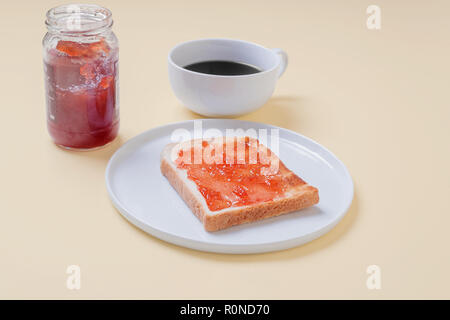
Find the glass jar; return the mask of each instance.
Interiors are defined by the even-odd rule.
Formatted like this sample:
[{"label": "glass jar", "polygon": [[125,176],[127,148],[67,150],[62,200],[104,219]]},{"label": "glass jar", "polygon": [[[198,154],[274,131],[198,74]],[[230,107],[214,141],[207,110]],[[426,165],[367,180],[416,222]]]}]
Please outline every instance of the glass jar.
[{"label": "glass jar", "polygon": [[118,41],[111,29],[113,22],[111,13],[108,9],[95,5],[76,4],[60,6],[52,9],[47,12],[46,24],[48,31],[43,40],[43,50],[47,112],[47,125],[50,136],[57,145],[69,149],[86,150],[98,148],[105,145],[114,140],[118,133],[119,127],[118,68]]}]

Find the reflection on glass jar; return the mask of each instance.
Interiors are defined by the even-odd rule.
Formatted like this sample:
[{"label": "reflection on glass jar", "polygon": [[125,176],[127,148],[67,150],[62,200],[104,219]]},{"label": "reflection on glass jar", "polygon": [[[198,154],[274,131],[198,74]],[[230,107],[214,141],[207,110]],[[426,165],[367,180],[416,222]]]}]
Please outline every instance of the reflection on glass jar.
[{"label": "reflection on glass jar", "polygon": [[47,105],[47,121],[49,133],[57,145],[71,149],[92,149],[100,147],[112,141],[117,136],[119,127],[118,72],[118,41],[111,29],[112,23],[112,16],[109,10],[96,5],[65,5],[48,10],[46,23],[48,31],[43,40],[45,80]]}]

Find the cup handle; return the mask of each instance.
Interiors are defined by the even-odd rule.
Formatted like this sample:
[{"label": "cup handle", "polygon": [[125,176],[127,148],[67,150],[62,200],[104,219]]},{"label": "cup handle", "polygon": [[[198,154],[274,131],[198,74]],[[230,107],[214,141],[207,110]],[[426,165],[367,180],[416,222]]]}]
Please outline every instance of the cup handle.
[{"label": "cup handle", "polygon": [[282,77],[281,76],[284,72],[288,64],[288,57],[286,52],[281,49],[277,48],[272,48],[274,49],[271,49],[274,53],[280,56],[280,67],[278,75],[278,77]]}]

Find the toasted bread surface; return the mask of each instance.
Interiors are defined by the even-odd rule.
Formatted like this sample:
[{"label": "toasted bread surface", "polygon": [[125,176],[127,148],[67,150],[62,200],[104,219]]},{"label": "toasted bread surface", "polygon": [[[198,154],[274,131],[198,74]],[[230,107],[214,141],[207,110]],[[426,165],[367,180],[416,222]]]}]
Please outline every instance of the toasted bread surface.
[{"label": "toasted bread surface", "polygon": [[188,144],[170,144],[165,147],[161,155],[161,171],[191,210],[203,224],[207,231],[215,231],[242,224],[280,215],[286,213],[299,210],[316,204],[319,200],[318,190],[308,184],[288,169],[279,160],[279,169],[282,174],[282,178],[285,188],[284,194],[268,201],[259,202],[241,206],[232,206],[219,210],[211,211],[204,197],[192,180],[188,178],[186,171],[178,167],[176,163],[176,155],[179,151],[192,145],[192,141]]}]

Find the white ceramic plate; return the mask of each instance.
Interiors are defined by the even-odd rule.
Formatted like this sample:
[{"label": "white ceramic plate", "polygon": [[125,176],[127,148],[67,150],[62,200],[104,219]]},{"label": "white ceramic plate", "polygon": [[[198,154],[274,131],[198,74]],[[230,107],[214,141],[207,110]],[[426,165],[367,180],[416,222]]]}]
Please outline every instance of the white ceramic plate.
[{"label": "white ceramic plate", "polygon": [[[344,215],[352,202],[353,194],[353,182],[344,164],[329,151],[317,143],[299,134],[279,127],[279,156],[286,166],[310,184],[319,189],[320,203],[311,208],[249,224],[237,226],[221,231],[210,233],[205,231],[202,224],[194,215],[160,172],[160,153],[164,146],[171,142],[171,135],[175,129],[183,128],[193,132],[195,122],[191,120],[167,125],[149,130],[128,141],[110,159],[106,171],[106,184],[109,195],[114,205],[123,216],[136,226],[156,237],[171,243],[198,250],[223,253],[238,253],[242,254],[275,251],[289,248],[306,243],[324,234],[333,228]],[[254,122],[218,119],[201,120],[203,129],[214,128],[221,130],[241,128],[245,130],[252,128],[256,130],[263,129],[276,129],[277,127]]]}]

